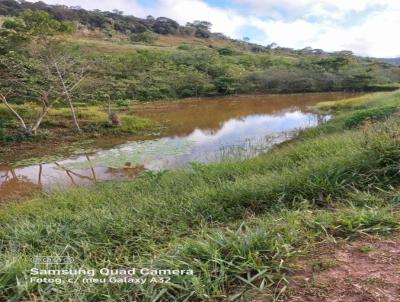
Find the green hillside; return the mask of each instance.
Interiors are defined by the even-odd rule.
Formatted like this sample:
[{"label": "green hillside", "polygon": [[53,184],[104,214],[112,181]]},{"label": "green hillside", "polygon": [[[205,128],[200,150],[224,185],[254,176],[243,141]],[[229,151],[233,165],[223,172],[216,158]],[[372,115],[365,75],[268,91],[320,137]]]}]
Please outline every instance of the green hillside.
[{"label": "green hillside", "polygon": [[[390,89],[400,81],[400,67],[394,66],[355,56],[347,51],[328,53],[321,50],[308,48],[301,50],[297,50],[270,45],[266,47],[242,41],[234,40],[220,34],[210,33],[210,24],[205,21],[196,21],[183,26],[168,18],[152,18],[142,19],[131,16],[124,16],[117,12],[86,11],[82,9],[47,5],[41,2],[34,3],[24,2],[20,4],[12,0],[3,1],[0,4],[0,15],[11,16],[19,16],[28,10],[39,11],[46,11],[52,19],[62,22],[70,27],[68,34],[58,34],[57,40],[62,41],[64,50],[89,66],[85,80],[76,92],[76,97],[81,101],[98,101],[104,93],[110,94],[112,99],[149,101],[163,99],[243,93],[276,93],[351,90],[370,90]],[[103,87],[100,92],[98,87]]]}]

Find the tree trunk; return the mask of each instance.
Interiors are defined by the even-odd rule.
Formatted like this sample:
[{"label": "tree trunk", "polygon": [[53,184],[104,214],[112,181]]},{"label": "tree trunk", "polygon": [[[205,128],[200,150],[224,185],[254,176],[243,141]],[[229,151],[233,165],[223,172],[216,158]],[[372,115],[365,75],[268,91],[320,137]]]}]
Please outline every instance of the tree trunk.
[{"label": "tree trunk", "polygon": [[[72,100],[68,91],[69,90],[65,90],[65,93],[67,97],[71,112],[73,119],[74,124],[77,130],[80,132],[82,131],[78,123],[78,122],[74,106],[73,105]],[[63,86],[65,87],[64,83]]]},{"label": "tree trunk", "polygon": [[46,93],[42,96],[43,108],[42,112],[33,128],[32,127],[32,131],[35,135],[39,127],[44,117],[45,117],[49,110],[50,109],[48,101],[48,94]]},{"label": "tree trunk", "polygon": [[5,105],[19,120],[24,130],[26,130],[28,129],[25,122],[21,116],[15,111],[7,101],[6,96],[5,96],[1,94],[0,96],[2,100],[2,101]]},{"label": "tree trunk", "polygon": [[69,105],[73,119],[74,124],[77,130],[80,132],[82,131],[78,123],[78,122],[74,106],[73,107],[72,99],[67,87],[66,86],[64,79],[62,75],[56,62],[55,61],[54,65],[56,69],[57,74],[62,85],[64,94],[66,95]]}]

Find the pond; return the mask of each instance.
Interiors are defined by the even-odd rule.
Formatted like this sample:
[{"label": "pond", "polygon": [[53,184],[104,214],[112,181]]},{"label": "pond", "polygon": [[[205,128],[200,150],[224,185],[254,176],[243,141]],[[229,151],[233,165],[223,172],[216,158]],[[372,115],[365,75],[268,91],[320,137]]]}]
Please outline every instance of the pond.
[{"label": "pond", "polygon": [[45,156],[12,164],[0,166],[0,200],[28,194],[37,191],[49,191],[55,189],[65,189],[71,186],[81,186],[104,180],[123,180],[133,178],[142,171],[147,170],[155,171],[185,167],[189,167],[191,162],[199,162],[203,163],[228,160],[248,158],[267,151],[273,146],[291,138],[301,129],[315,126],[326,121],[329,117],[316,114],[309,110],[310,106],[322,101],[342,99],[354,96],[350,93],[315,93],[309,94],[239,96],[214,98],[194,99],[171,102],[160,102],[133,106],[130,110],[132,114],[158,121],[167,127],[163,133],[149,138],[130,137],[120,141],[107,145],[104,138],[94,142],[89,150],[82,150],[71,156]]}]

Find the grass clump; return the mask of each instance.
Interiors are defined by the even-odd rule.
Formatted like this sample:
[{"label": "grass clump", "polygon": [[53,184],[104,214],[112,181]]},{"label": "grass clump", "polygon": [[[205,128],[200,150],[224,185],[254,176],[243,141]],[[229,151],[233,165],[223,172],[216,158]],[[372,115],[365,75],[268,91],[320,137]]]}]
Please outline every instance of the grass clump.
[{"label": "grass clump", "polygon": [[[338,238],[348,239],[366,233],[386,235],[399,230],[399,213],[396,209],[400,199],[400,122],[395,115],[374,122],[367,128],[346,128],[343,116],[339,116],[323,127],[330,127],[335,130],[306,133],[294,141],[253,159],[207,165],[194,164],[192,171],[170,171],[146,173],[134,181],[123,183],[108,183],[89,188],[50,193],[25,203],[9,205],[0,209],[0,263],[0,300],[18,300],[34,298],[44,301],[121,301],[128,300],[153,301],[246,301],[249,289],[268,292],[272,299],[280,296],[284,290],[291,257],[312,249],[313,243]],[[79,283],[56,285],[30,283],[28,273],[33,264],[29,260],[36,255],[70,256],[76,259],[75,266],[85,268],[113,268],[144,267],[182,269],[193,269],[194,276],[173,276],[169,283],[135,285],[127,284],[113,286],[109,284],[89,285]],[[381,105],[386,106],[393,101],[389,93],[387,99],[381,98]],[[352,109],[345,115],[362,109]]]},{"label": "grass clump", "polygon": [[351,128],[356,127],[366,122],[372,122],[382,120],[393,114],[400,109],[396,106],[386,106],[384,107],[376,107],[365,109],[358,110],[356,111],[348,117],[346,119],[344,124],[346,128]]},{"label": "grass clump", "polygon": [[120,128],[122,132],[132,133],[141,132],[147,129],[154,128],[157,126],[157,123],[153,121],[147,119],[141,118],[135,116],[127,115],[122,115],[121,118],[121,124]]}]

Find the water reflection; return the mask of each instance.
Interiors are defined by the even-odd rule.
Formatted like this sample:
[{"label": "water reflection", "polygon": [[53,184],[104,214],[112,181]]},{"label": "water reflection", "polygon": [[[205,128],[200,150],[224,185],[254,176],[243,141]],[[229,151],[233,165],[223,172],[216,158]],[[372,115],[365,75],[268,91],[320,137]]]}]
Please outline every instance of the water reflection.
[{"label": "water reflection", "polygon": [[[316,99],[314,94],[312,99],[307,99],[305,95],[301,101],[294,102],[291,98],[289,102],[283,100],[277,101],[275,96],[272,100],[280,106],[272,106],[270,97],[247,100],[239,98],[227,103],[226,100],[207,100],[204,105],[197,101],[183,103],[179,103],[179,110],[173,107],[164,107],[158,108],[152,104],[153,111],[145,107],[142,112],[137,111],[136,114],[154,118],[155,116],[162,121],[169,120],[170,129],[166,136],[155,139],[133,141],[115,146],[108,149],[100,149],[96,151],[71,157],[63,160],[20,167],[0,166],[0,200],[25,194],[30,192],[42,190],[47,191],[58,188],[64,189],[74,185],[86,185],[101,180],[128,179],[133,177],[143,170],[153,170],[168,169],[187,166],[191,161],[206,162],[252,157],[267,150],[276,144],[291,138],[300,129],[314,126],[323,122],[328,118],[307,111],[307,105],[311,105],[322,98]],[[212,117],[213,111],[217,115]],[[211,120],[215,122],[206,122]]]}]

